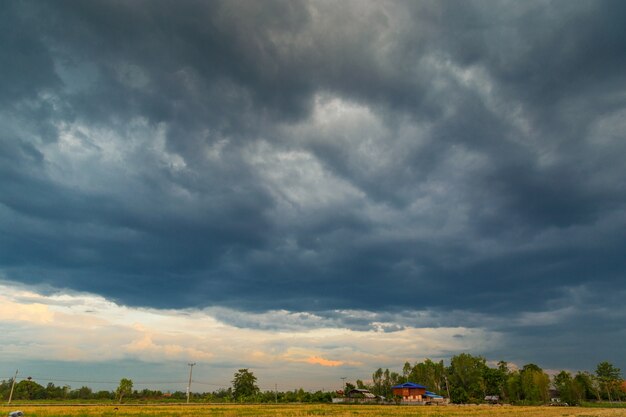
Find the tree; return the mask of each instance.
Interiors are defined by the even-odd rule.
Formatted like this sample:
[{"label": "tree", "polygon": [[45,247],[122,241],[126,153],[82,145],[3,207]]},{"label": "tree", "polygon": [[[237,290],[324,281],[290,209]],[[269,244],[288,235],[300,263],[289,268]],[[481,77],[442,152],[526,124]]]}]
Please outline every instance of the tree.
[{"label": "tree", "polygon": [[487,368],[485,358],[478,356],[475,357],[466,353],[462,353],[452,357],[450,366],[448,372],[450,376],[452,401],[456,403],[473,402],[481,402],[486,394],[486,387],[484,377],[485,372]]},{"label": "tree", "polygon": [[431,390],[439,394],[444,394],[445,388],[445,368],[443,361],[435,362],[427,358],[424,362],[415,364],[409,375],[410,381],[427,386]]},{"label": "tree", "polygon": [[373,373],[372,378],[372,392],[377,395],[383,395],[383,381],[384,371],[381,369],[383,368],[379,368]]},{"label": "tree", "polygon": [[126,378],[122,378],[118,387],[116,391],[119,403],[121,403],[124,396],[128,396],[132,394],[133,383],[132,380]]},{"label": "tree", "polygon": [[233,396],[235,400],[241,401],[247,397],[252,397],[257,394],[258,394],[260,390],[256,384],[257,379],[252,372],[247,369],[240,369],[234,374],[234,378],[232,382],[233,390]]},{"label": "tree", "polygon": [[409,382],[409,377],[411,373],[412,369],[412,367],[408,361],[404,364],[402,372],[402,382],[404,383]]},{"label": "tree", "polygon": [[509,374],[506,380],[505,387],[505,391],[508,401],[515,402],[521,400],[522,394],[520,371],[514,371]]},{"label": "tree", "polygon": [[357,388],[355,385],[349,382],[346,382],[345,384],[344,391],[344,395],[347,396],[349,392]]},{"label": "tree", "polygon": [[31,400],[36,399],[41,399],[45,398],[46,393],[45,388],[30,378],[30,377],[26,379],[19,382],[15,385],[14,398],[17,399],[27,399]]},{"label": "tree", "polygon": [[535,402],[547,402],[549,399],[549,392],[550,380],[548,375],[544,373],[540,367],[534,364],[527,364],[522,369],[520,373],[521,391],[524,400]]},{"label": "tree", "polygon": [[505,388],[506,382],[508,375],[508,368],[500,366],[497,368],[486,368],[484,371],[483,376],[486,388],[486,393],[489,395],[497,395],[501,397],[505,397]]},{"label": "tree", "polygon": [[390,372],[389,369],[382,370],[382,367],[376,370],[372,376],[372,385],[371,389],[374,394],[385,397],[391,397],[393,394],[392,386],[393,386],[401,382],[401,377],[398,373],[394,372]]},{"label": "tree", "polygon": [[584,399],[584,389],[581,383],[571,376],[571,374],[565,371],[561,371],[560,373],[554,376],[554,385],[558,392],[561,400],[562,401],[570,405],[579,405]]},{"label": "tree", "polygon": [[574,378],[574,379],[580,387],[582,391],[582,395],[581,396],[585,399],[596,399],[599,401],[601,400],[600,391],[597,382],[596,378],[591,374],[587,372],[578,372]]},{"label": "tree", "polygon": [[621,370],[610,363],[605,361],[598,364],[596,370],[596,375],[601,387],[605,390],[609,401],[612,401],[612,391],[615,391],[618,386],[621,379]]},{"label": "tree", "polygon": [[88,399],[92,398],[93,394],[92,389],[86,386],[83,386],[75,392],[76,398],[83,399]]}]

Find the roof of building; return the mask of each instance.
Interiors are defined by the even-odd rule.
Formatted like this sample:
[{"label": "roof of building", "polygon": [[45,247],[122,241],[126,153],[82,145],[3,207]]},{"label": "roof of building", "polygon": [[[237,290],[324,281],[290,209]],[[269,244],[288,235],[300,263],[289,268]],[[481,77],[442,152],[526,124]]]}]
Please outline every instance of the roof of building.
[{"label": "roof of building", "polygon": [[410,382],[409,382],[401,384],[397,385],[396,385],[392,387],[393,389],[410,388],[426,389],[426,387],[421,385]]},{"label": "roof of building", "polygon": [[350,397],[355,394],[360,394],[364,396],[366,398],[376,398],[376,396],[366,389],[353,389],[348,392],[348,396]]},{"label": "roof of building", "polygon": [[443,396],[441,396],[435,393],[428,391],[425,392],[426,396],[433,398],[443,398]]}]

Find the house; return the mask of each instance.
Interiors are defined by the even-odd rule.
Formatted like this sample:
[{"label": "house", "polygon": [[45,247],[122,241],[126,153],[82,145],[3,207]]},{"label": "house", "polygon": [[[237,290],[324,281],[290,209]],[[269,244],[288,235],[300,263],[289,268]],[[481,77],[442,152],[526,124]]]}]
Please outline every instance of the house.
[{"label": "house", "polygon": [[[332,403],[377,403],[383,401],[385,401],[384,397],[377,396],[366,389],[353,389],[345,393],[345,396],[340,397],[336,397],[332,399]],[[340,392],[343,393],[343,391]]]},{"label": "house", "polygon": [[414,383],[409,382],[397,385],[392,387],[393,393],[394,396],[401,397],[402,401],[413,402],[419,402],[426,401],[426,387]]},{"label": "house", "polygon": [[347,397],[350,398],[370,399],[373,400],[377,398],[373,393],[366,389],[352,389],[347,393]]}]

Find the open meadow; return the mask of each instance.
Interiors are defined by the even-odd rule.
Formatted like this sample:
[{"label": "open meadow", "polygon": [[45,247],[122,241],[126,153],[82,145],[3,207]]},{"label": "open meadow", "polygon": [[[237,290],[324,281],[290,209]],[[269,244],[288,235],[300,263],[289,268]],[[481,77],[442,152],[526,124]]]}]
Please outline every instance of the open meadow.
[{"label": "open meadow", "polygon": [[277,417],[300,416],[335,416],[339,417],[350,416],[372,417],[379,416],[400,417],[404,416],[443,417],[518,417],[626,417],[626,409],[562,407],[466,406],[388,406],[366,405],[299,404],[279,405],[236,405],[209,404],[205,405],[84,405],[15,405],[9,406],[3,405],[0,409],[0,414],[7,416],[10,411],[19,410],[23,411],[25,417],[123,417],[128,416],[137,417],[141,416],[160,417],[189,417],[212,416],[226,417],[247,416],[267,416]]}]

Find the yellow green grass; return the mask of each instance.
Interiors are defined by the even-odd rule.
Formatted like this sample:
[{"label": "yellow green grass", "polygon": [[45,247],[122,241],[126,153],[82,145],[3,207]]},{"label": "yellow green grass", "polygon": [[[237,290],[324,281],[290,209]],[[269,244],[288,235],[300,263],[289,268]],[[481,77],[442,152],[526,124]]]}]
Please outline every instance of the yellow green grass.
[{"label": "yellow green grass", "polygon": [[299,416],[327,416],[346,417],[350,416],[369,417],[401,417],[405,416],[420,417],[490,417],[494,416],[515,417],[626,417],[626,409],[595,409],[572,407],[532,407],[494,406],[395,406],[319,404],[306,405],[302,404],[276,405],[226,405],[209,404],[205,405],[93,405],[16,405],[0,407],[0,416],[7,416],[9,411],[22,410],[26,417],[123,417],[127,416],[140,417],[200,417],[205,416],[228,417],[243,416],[276,417]]}]

